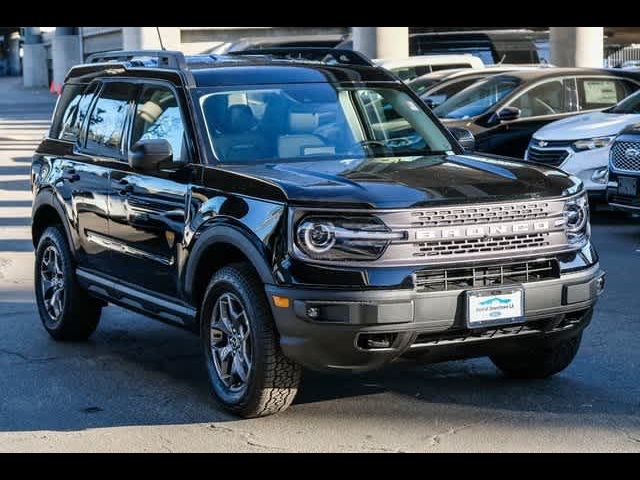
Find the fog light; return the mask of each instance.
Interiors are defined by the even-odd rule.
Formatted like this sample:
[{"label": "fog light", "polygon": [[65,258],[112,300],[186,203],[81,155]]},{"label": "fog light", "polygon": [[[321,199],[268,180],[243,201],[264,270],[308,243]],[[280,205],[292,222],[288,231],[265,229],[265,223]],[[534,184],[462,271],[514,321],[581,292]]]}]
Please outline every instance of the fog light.
[{"label": "fog light", "polygon": [[605,275],[601,275],[596,281],[596,292],[599,296],[604,290],[606,281],[605,279]]},{"label": "fog light", "polygon": [[310,318],[312,319],[316,319],[320,317],[320,308],[318,307],[308,307],[306,311],[306,315]]}]

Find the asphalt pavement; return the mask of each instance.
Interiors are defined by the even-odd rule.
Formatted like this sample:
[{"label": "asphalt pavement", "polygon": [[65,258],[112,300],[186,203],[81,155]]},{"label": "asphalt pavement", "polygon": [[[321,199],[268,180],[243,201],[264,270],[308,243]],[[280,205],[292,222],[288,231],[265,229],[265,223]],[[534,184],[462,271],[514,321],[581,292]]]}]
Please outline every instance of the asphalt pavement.
[{"label": "asphalt pavement", "polygon": [[305,372],[302,388],[293,406],[280,416],[243,421],[224,412],[211,402],[198,337],[115,307],[105,309],[99,329],[87,344],[60,344],[51,340],[41,326],[33,300],[33,250],[29,234],[31,198],[28,177],[31,153],[46,130],[55,99],[47,91],[24,91],[16,79],[0,79],[0,451],[125,451],[129,452],[334,451],[375,452],[580,451],[640,452],[640,275],[640,221],[606,213],[594,214],[593,236],[609,281],[575,363],[553,379],[528,382],[507,380],[485,359],[426,365],[403,361],[377,372],[352,376],[336,376]]}]

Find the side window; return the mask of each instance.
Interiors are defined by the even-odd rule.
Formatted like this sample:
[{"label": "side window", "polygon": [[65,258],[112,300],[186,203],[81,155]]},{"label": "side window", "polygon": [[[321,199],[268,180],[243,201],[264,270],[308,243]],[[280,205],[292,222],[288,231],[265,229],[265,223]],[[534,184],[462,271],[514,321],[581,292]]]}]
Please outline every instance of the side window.
[{"label": "side window", "polygon": [[122,141],[128,108],[136,88],[131,84],[116,82],[110,82],[105,84],[99,97],[95,104],[90,117],[87,131],[86,148],[96,154],[120,158]]},{"label": "side window", "polygon": [[509,105],[521,109],[521,118],[536,117],[540,116],[553,115],[564,113],[571,112],[570,97],[569,86],[559,79],[545,82],[532,88],[513,101]]},{"label": "side window", "polygon": [[63,89],[62,94],[57,105],[56,110],[51,129],[49,134],[50,138],[58,139],[71,142],[77,142],[81,129],[96,88],[96,84],[92,84],[88,88],[86,84],[67,84]]},{"label": "side window", "polygon": [[454,95],[458,93],[476,82],[479,79],[475,78],[473,79],[467,79],[445,85],[439,88],[433,89],[430,94],[421,97],[432,109],[440,105]]},{"label": "side window", "polygon": [[130,144],[132,145],[141,140],[150,139],[166,139],[172,147],[174,161],[186,162],[190,161],[189,151],[186,145],[185,128],[179,105],[175,95],[170,88],[159,85],[147,85],[142,91],[137,103]]},{"label": "side window", "polygon": [[610,78],[578,78],[578,88],[581,110],[589,110],[606,108],[615,105],[638,88],[626,80]]}]

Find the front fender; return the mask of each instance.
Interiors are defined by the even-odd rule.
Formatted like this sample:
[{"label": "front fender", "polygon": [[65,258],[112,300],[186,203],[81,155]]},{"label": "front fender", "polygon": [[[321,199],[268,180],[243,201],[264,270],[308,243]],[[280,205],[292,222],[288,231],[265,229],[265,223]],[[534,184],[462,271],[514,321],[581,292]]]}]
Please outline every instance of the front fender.
[{"label": "front fender", "polygon": [[265,247],[257,238],[244,228],[227,222],[223,223],[214,222],[202,226],[196,236],[193,248],[190,253],[185,269],[183,287],[185,296],[190,302],[194,301],[193,294],[198,265],[209,248],[217,244],[227,244],[236,248],[246,256],[256,270],[262,282],[266,284],[274,284],[275,280],[270,263],[268,253]]}]

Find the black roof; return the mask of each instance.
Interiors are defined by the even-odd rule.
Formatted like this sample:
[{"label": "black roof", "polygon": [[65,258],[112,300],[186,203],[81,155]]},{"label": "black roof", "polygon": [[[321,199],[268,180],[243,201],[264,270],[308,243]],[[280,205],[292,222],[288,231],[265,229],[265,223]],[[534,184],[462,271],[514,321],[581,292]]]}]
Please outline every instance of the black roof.
[{"label": "black roof", "polygon": [[85,81],[89,78],[106,74],[119,76],[130,75],[141,77],[184,78],[190,87],[282,83],[308,83],[329,82],[333,83],[376,82],[400,82],[394,75],[383,69],[374,65],[364,56],[356,52],[328,49],[310,48],[278,49],[274,48],[254,51],[244,51],[237,54],[184,56],[181,52],[153,51],[110,52],[90,56],[87,64],[73,67],[68,74],[68,79],[75,78]]},{"label": "black roof", "polygon": [[515,70],[496,75],[502,77],[507,76],[520,79],[524,81],[528,81],[561,76],[582,75],[614,76],[632,78],[640,81],[640,75],[618,69],[578,68],[550,67],[526,70]]}]

